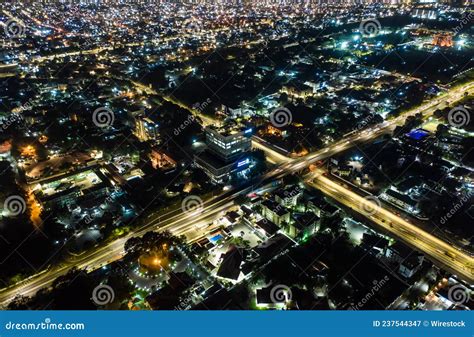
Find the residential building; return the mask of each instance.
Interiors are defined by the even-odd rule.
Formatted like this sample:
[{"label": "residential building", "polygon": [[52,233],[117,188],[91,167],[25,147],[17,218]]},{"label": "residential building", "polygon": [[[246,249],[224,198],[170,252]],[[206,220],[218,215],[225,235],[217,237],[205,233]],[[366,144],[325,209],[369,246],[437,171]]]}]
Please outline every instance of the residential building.
[{"label": "residential building", "polygon": [[233,125],[225,127],[206,127],[206,141],[207,149],[195,157],[195,164],[204,170],[209,177],[215,182],[220,183],[227,181],[231,173],[247,168],[250,163],[250,159],[244,156],[251,148],[251,129],[246,129]]},{"label": "residential building", "polygon": [[266,219],[271,221],[280,227],[281,227],[285,224],[290,224],[290,212],[286,208],[271,200],[267,200],[262,203],[262,211],[263,215]]},{"label": "residential building", "polygon": [[417,212],[417,206],[418,202],[410,198],[410,196],[400,193],[399,192],[392,189],[388,189],[388,190],[381,194],[381,198],[393,204],[398,207],[399,207],[410,212]]}]

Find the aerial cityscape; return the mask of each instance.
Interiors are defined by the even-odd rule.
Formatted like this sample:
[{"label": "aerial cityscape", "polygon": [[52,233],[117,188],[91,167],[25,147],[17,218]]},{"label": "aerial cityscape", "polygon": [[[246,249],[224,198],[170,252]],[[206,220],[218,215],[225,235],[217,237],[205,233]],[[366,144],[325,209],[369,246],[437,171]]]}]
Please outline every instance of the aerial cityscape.
[{"label": "aerial cityscape", "polygon": [[0,305],[2,310],[474,310],[474,2],[461,0],[299,1],[216,0],[212,1],[96,1],[9,1],[0,3]]}]

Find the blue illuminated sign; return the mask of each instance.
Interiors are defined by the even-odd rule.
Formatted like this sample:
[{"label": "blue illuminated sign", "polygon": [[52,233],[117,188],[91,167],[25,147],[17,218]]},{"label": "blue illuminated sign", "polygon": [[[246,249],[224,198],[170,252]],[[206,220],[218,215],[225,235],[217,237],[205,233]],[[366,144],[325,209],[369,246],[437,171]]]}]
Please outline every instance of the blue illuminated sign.
[{"label": "blue illuminated sign", "polygon": [[239,162],[238,161],[237,167],[239,168],[246,165],[250,163],[250,159],[248,158],[244,160],[243,160]]}]

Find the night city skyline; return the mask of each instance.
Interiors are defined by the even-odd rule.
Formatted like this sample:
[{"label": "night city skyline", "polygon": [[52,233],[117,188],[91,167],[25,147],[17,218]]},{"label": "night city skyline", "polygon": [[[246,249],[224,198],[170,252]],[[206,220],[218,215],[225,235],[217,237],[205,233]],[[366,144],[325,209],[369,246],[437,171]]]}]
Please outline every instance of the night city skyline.
[{"label": "night city skyline", "polygon": [[91,1],[1,2],[0,8],[0,305],[2,310],[303,310],[335,311],[398,310],[429,311],[474,309],[474,115],[474,6],[472,1],[453,0],[321,1],[241,1]]}]

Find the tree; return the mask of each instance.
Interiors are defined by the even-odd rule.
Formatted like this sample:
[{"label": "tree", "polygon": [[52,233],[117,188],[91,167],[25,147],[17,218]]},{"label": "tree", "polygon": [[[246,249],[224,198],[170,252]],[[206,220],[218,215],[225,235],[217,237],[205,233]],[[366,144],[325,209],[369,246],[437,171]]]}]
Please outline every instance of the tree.
[{"label": "tree", "polygon": [[124,245],[124,249],[127,254],[134,254],[140,251],[142,246],[141,238],[133,237],[126,241]]},{"label": "tree", "polygon": [[330,231],[333,238],[336,234],[340,232],[342,220],[341,215],[337,214],[333,216],[323,216],[321,219],[321,223],[320,227],[322,231],[326,230]]},{"label": "tree", "polygon": [[26,310],[30,309],[28,305],[31,298],[20,294],[19,294],[8,304],[7,308],[10,310]]}]

